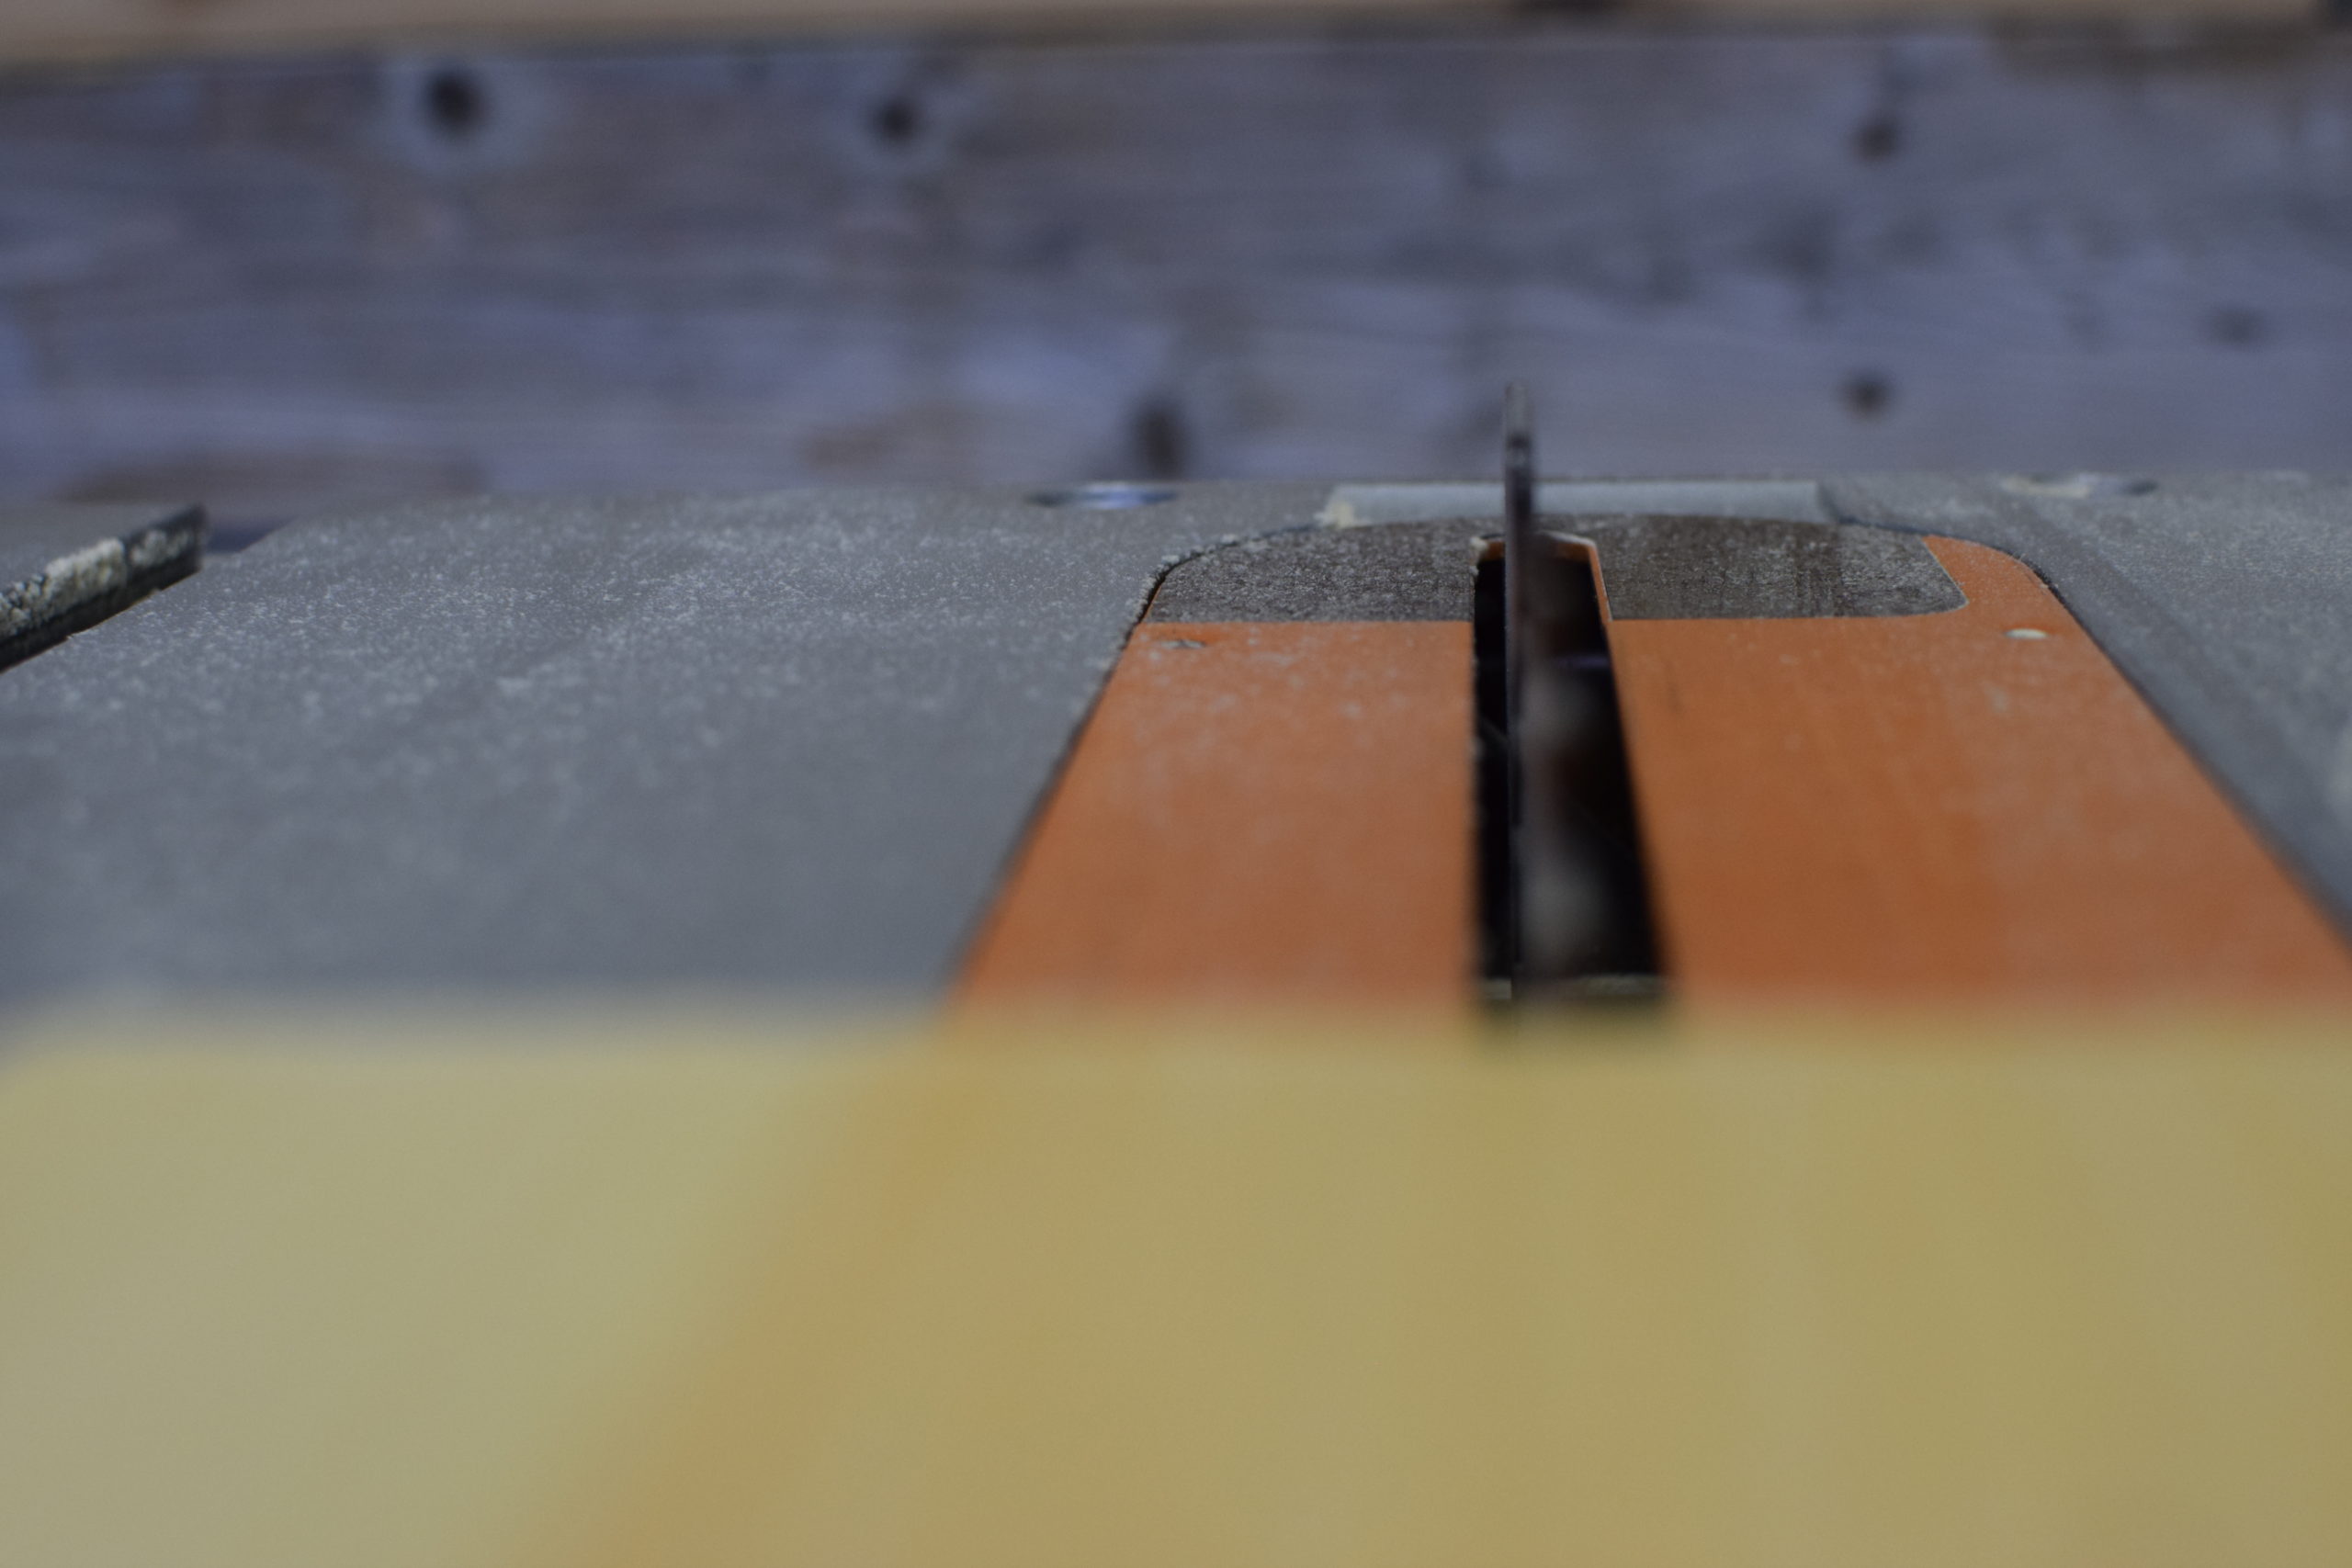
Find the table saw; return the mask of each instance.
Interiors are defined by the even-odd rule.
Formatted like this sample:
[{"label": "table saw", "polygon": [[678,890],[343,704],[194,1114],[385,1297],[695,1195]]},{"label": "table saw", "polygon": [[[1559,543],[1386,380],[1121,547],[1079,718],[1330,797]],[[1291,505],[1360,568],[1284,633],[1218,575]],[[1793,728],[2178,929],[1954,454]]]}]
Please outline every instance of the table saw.
[{"label": "table saw", "polygon": [[195,508],[44,508],[0,516],[0,1559],[35,1563],[2315,1563],[2352,1551],[2352,481],[2298,474],[1533,479],[1524,464],[1499,482],[1143,484],[416,502],[205,540]]}]

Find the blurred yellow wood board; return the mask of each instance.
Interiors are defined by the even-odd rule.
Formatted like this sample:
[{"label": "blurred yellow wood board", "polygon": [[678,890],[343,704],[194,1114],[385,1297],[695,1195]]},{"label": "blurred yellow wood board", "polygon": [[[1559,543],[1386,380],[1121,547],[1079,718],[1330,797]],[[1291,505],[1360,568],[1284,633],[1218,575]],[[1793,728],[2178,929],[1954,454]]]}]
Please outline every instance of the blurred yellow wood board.
[{"label": "blurred yellow wood board", "polygon": [[2222,1042],[2130,1049],[1710,1050],[1643,1043],[1500,1049],[944,1049],[879,1038],[797,1048],[692,1021],[533,1045],[495,1027],[306,1050],[301,1030],[199,1032],[165,1049],[27,1044],[0,1071],[0,1563],[246,1568],[396,1565],[899,1564],[960,1568],[1521,1565],[2310,1564],[2352,1561],[2352,1065],[2342,1048]]}]

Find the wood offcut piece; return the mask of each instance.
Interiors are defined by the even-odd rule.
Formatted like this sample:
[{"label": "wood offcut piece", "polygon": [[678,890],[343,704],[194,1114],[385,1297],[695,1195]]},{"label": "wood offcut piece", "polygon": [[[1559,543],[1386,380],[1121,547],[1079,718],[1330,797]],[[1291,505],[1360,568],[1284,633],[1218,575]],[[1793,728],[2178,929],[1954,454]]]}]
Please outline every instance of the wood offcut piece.
[{"label": "wood offcut piece", "polygon": [[203,555],[205,518],[201,508],[53,504],[0,510],[0,669],[20,662],[198,570]]},{"label": "wood offcut piece", "polygon": [[2110,662],[2028,567],[1986,547],[1937,537],[1928,544],[1967,596],[1965,606],[1943,614],[1842,618],[1616,620],[1610,632],[1667,967],[1678,995],[1693,1002],[1872,1002],[1962,998],[2119,1003],[2352,1001],[2352,954]]}]

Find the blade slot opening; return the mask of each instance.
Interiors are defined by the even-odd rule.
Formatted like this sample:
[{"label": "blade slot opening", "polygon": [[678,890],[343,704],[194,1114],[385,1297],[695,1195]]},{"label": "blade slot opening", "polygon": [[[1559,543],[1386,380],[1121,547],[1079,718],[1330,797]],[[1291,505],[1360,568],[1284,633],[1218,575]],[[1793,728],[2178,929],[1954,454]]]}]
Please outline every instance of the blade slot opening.
[{"label": "blade slot opening", "polygon": [[1480,942],[1485,995],[1496,1002],[1576,1003],[1657,998],[1664,987],[1597,565],[1589,544],[1539,532],[1525,553],[1521,588],[1516,714],[1510,688],[1507,579],[1501,541],[1489,545],[1478,563],[1474,611]]}]

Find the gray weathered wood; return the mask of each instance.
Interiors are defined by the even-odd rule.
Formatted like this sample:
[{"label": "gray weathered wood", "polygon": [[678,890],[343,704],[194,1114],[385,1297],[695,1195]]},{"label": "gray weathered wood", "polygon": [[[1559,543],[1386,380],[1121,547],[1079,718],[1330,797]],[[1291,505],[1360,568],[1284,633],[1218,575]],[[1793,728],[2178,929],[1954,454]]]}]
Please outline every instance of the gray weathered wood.
[{"label": "gray weathered wood", "polygon": [[[622,39],[808,35],[856,28],[1167,28],[1191,22],[1363,20],[1385,15],[1493,17],[1495,0],[11,0],[0,12],[0,59],[21,61],[127,58],[232,51],[394,47],[458,39],[605,45]],[[2322,15],[2327,0],[1586,0],[1584,10],[1634,17],[1781,23],[1949,21],[1954,18],[2256,23],[2312,20]]]},{"label": "gray weathered wood", "polygon": [[1532,26],[1348,39],[819,47],[156,66],[0,84],[0,496],[196,497],[265,513],[360,495],[1132,474],[1421,476],[1489,470],[1500,385],[1516,376],[1535,387],[1549,468],[1693,473],[1890,467],[2340,467],[2352,424],[2352,47],[2321,34],[2199,41],[1937,33],[1728,35]]}]

